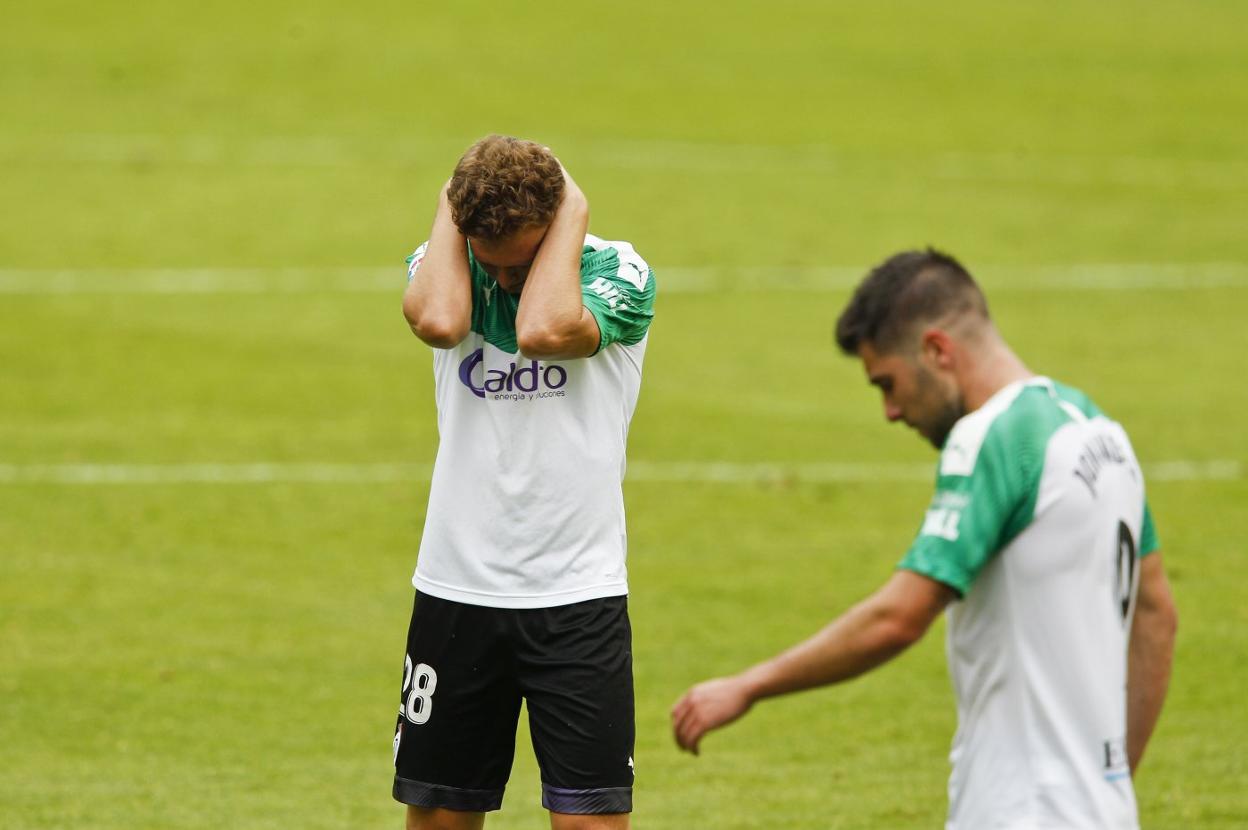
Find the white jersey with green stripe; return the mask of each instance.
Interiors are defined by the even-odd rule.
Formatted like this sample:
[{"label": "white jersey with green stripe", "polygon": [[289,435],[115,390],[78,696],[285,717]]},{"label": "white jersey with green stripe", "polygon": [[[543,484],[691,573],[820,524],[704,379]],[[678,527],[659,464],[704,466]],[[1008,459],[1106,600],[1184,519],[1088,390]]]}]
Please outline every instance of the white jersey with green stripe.
[{"label": "white jersey with green stripe", "polygon": [[958,729],[952,745],[948,829],[1138,828],[1138,818],[1125,747],[1127,646],[1138,582],[1138,560],[1159,546],[1146,503],[1142,472],[1124,428],[1100,412],[1085,394],[1041,376],[1009,385],[955,425],[941,453],[936,490],[919,535],[899,565],[951,586],[962,596],[947,613],[947,655],[958,706]]},{"label": "white jersey with green stripe", "polygon": [[[434,349],[433,365],[440,440],[432,478],[428,507],[413,585],[422,592],[448,600],[501,608],[550,607],[627,593],[626,534],[622,489],[628,428],[637,401],[656,288],[654,274],[630,244],[586,236],[581,263],[582,299],[597,321],[601,337],[597,351],[588,358],[552,361],[523,358],[517,348],[515,320],[520,298],[502,290],[469,253],[472,293],[471,331],[464,341],[450,349]],[[409,280],[419,268],[428,242],[409,257]]]}]

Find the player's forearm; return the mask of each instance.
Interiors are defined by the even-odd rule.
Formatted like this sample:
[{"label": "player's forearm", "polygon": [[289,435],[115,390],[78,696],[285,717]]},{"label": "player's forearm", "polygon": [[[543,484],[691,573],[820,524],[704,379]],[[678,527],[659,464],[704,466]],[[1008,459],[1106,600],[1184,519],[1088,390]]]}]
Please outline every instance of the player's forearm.
[{"label": "player's forearm", "polygon": [[864,673],[896,656],[922,636],[923,631],[901,618],[890,608],[872,597],[855,606],[812,637],[775,657],[743,672],[741,676],[751,701],[845,681]]},{"label": "player's forearm", "polygon": [[459,343],[468,333],[471,323],[471,286],[466,239],[453,224],[445,186],[441,193],[426,253],[404,295],[403,308],[405,317],[413,331],[421,340],[434,347],[449,348]]},{"label": "player's forearm", "polygon": [[583,332],[586,313],[582,297],[580,266],[589,215],[588,203],[581,191],[569,181],[563,200],[543,240],[526,280],[516,319],[517,340],[523,353],[550,357],[568,347],[568,341]]},{"label": "player's forearm", "polygon": [[1143,578],[1133,623],[1128,653],[1127,706],[1127,749],[1130,768],[1134,772],[1139,764],[1160,716],[1168,689],[1177,627],[1177,616],[1163,577],[1161,581],[1163,590],[1148,590]]}]

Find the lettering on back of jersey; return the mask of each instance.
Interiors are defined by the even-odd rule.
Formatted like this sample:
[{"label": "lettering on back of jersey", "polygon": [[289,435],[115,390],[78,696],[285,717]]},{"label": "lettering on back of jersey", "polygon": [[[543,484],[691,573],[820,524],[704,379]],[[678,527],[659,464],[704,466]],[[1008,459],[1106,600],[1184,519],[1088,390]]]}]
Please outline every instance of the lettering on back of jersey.
[{"label": "lettering on back of jersey", "polygon": [[1100,434],[1093,437],[1086,442],[1079,455],[1076,468],[1073,472],[1074,476],[1085,484],[1094,498],[1097,496],[1096,482],[1104,467],[1111,464],[1119,465],[1128,463],[1130,456],[1112,435]]}]

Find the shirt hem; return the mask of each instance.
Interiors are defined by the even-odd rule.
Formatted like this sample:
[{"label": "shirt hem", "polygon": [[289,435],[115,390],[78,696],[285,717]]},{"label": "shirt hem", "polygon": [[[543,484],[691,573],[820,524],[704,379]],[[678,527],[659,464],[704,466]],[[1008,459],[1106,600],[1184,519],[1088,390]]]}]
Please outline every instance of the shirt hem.
[{"label": "shirt hem", "polygon": [[628,595],[627,583],[623,582],[592,586],[554,594],[540,595],[502,595],[461,589],[428,581],[417,574],[412,578],[412,584],[419,592],[441,599],[470,605],[510,609],[532,609],[556,607],[590,600]]}]

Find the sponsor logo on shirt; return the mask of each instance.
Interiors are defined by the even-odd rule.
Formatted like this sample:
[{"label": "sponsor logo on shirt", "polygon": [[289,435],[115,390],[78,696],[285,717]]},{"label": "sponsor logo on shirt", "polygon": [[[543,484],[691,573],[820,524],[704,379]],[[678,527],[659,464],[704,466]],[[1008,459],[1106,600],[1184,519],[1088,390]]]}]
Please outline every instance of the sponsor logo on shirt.
[{"label": "sponsor logo on shirt", "polygon": [[535,360],[517,362],[513,360],[506,369],[485,369],[483,349],[479,347],[461,362],[458,371],[459,381],[479,398],[485,399],[522,401],[566,396],[564,389],[568,379],[566,370],[557,363],[545,364]]},{"label": "sponsor logo on shirt", "polygon": [[959,537],[959,525],[963,510],[971,501],[965,493],[949,491],[938,491],[926,514],[925,519],[920,535],[933,536],[951,541],[957,541]]},{"label": "sponsor logo on shirt", "polygon": [[624,310],[628,308],[620,289],[602,277],[598,277],[589,285],[589,289],[607,301],[610,308],[614,310]]}]

